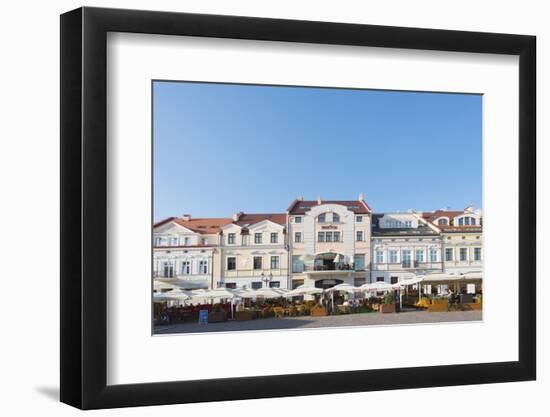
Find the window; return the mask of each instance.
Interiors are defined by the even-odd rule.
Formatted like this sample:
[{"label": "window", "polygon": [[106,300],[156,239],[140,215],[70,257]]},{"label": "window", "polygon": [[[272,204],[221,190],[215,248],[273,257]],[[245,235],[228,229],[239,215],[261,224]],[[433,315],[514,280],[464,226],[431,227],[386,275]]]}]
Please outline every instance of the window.
[{"label": "window", "polygon": [[354,269],[357,271],[364,270],[365,268],[365,255],[363,254],[358,254],[354,255]]},{"label": "window", "polygon": [[273,243],[277,243],[278,241],[278,233],[271,233],[270,238],[270,242]]},{"label": "window", "polygon": [[297,243],[301,243],[302,239],[301,240],[302,236],[301,232],[295,232],[294,237],[294,242]]},{"label": "window", "polygon": [[476,219],[474,218],[470,218],[470,223],[472,226],[476,225]]},{"label": "window", "polygon": [[332,236],[333,236],[332,232],[325,232],[325,241],[328,242],[332,242]]},{"label": "window", "polygon": [[170,246],[177,246],[178,244],[178,238],[176,237],[171,237],[170,240]]},{"label": "window", "polygon": [[405,222],[405,227],[408,228],[412,228],[412,221],[408,220],[406,221]]},{"label": "window", "polygon": [[397,250],[390,250],[389,253],[389,262],[392,263],[398,263],[398,254]]},{"label": "window", "polygon": [[340,240],[340,232],[336,231],[334,232],[333,233],[333,241],[335,242],[339,242]]},{"label": "window", "polygon": [[271,269],[278,269],[279,267],[279,256],[271,256]]},{"label": "window", "polygon": [[262,233],[255,233],[255,244],[261,244],[262,242]]},{"label": "window", "polygon": [[481,261],[481,248],[477,247],[475,248],[474,249],[474,260],[477,261]]},{"label": "window", "polygon": [[199,274],[207,274],[208,272],[208,264],[206,260],[201,260],[203,261],[199,261]]},{"label": "window", "polygon": [[225,288],[232,289],[236,289],[236,283],[225,283]]},{"label": "window", "polygon": [[363,231],[357,231],[356,234],[356,241],[363,241]]},{"label": "window", "polygon": [[411,265],[411,251],[409,250],[403,250],[402,253],[402,261],[403,267],[410,267]]},{"label": "window", "polygon": [[432,248],[431,250],[430,248],[430,262],[437,262],[437,250]]},{"label": "window", "polygon": [[318,216],[318,222],[321,223],[325,223],[326,219],[326,215],[324,214],[322,214]]},{"label": "window", "polygon": [[296,217],[295,218],[295,223],[302,223],[302,217],[298,216]]},{"label": "window", "polygon": [[358,223],[362,223],[363,221],[363,216],[356,216],[356,222]]},{"label": "window", "polygon": [[202,241],[202,245],[207,245],[207,243],[208,243],[206,238],[203,238]]},{"label": "window", "polygon": [[340,221],[340,217],[337,213],[333,213],[332,215],[332,219],[333,223],[339,223]]},{"label": "window", "polygon": [[258,282],[252,282],[251,284],[251,288],[254,289],[258,289],[262,288],[262,282],[260,281]]},{"label": "window", "polygon": [[235,233],[229,233],[228,235],[228,239],[227,243],[230,244],[235,244]]},{"label": "window", "polygon": [[448,261],[453,261],[453,249],[451,248],[446,248],[445,251],[445,261],[450,262]]},{"label": "window", "polygon": [[376,263],[383,263],[384,261],[384,255],[383,251],[379,250],[377,250],[376,253]]},{"label": "window", "polygon": [[383,276],[381,278],[380,276],[376,278],[376,281],[379,282],[384,282],[385,280]]},{"label": "window", "polygon": [[161,246],[162,242],[162,238],[160,237],[155,237],[154,241],[154,245],[157,246]]},{"label": "window", "polygon": [[323,232],[318,232],[318,242],[324,242],[325,240],[325,233]]},{"label": "window", "polygon": [[418,262],[424,262],[424,250],[420,249],[417,249],[415,252],[415,260]]},{"label": "window", "polygon": [[467,248],[460,248],[460,261],[467,261]]},{"label": "window", "polygon": [[227,270],[236,270],[236,257],[228,257],[227,260]]},{"label": "window", "polygon": [[253,266],[254,270],[257,270],[262,269],[262,257],[260,256],[254,256],[253,259]]},{"label": "window", "polygon": [[444,218],[438,220],[438,225],[448,225],[448,220]]},{"label": "window", "polygon": [[272,288],[280,288],[280,281],[272,281],[269,283],[269,287]]},{"label": "window", "polygon": [[181,271],[182,275],[187,275],[191,274],[191,265],[190,261],[183,261],[181,265]]},{"label": "window", "polygon": [[305,267],[304,262],[302,261],[300,256],[293,255],[292,258],[292,272],[296,273],[300,273],[304,271]]},{"label": "window", "polygon": [[391,276],[390,279],[390,284],[397,284],[398,282],[398,277],[394,276]]},{"label": "window", "polygon": [[190,238],[188,237],[184,237],[184,246],[186,246],[190,245]]}]

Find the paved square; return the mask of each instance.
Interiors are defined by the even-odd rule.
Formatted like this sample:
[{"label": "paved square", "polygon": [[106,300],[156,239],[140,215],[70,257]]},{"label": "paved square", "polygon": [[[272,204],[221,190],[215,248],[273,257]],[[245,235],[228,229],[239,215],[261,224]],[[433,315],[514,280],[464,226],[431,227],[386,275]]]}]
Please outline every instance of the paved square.
[{"label": "paved square", "polygon": [[409,311],[391,314],[372,313],[341,315],[318,317],[309,316],[261,319],[245,321],[230,321],[219,323],[210,323],[206,325],[200,325],[196,323],[180,323],[171,325],[155,326],[154,333],[159,334],[190,333],[219,332],[258,330],[278,330],[312,328],[322,328],[356,326],[383,325],[416,324],[474,321],[482,321],[482,311],[429,312],[425,311]]}]

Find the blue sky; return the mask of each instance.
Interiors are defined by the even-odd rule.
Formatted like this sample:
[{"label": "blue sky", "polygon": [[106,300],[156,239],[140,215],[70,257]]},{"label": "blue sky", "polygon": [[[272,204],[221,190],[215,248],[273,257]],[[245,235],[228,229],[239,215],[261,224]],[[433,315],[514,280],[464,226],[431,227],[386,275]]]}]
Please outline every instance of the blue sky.
[{"label": "blue sky", "polygon": [[470,205],[481,208],[482,96],[476,95],[450,94],[219,84],[155,81],[154,86],[154,220],[189,213],[196,217],[227,217],[238,211],[253,212],[284,212],[293,199],[302,195],[306,199],[356,199],[360,191],[375,212],[402,211],[409,209],[430,210],[446,207],[460,209]]}]

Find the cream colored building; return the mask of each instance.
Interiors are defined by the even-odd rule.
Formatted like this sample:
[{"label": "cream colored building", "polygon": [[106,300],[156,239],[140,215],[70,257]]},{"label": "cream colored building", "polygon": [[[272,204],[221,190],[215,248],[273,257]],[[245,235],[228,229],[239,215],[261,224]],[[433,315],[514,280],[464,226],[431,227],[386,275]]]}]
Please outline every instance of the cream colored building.
[{"label": "cream colored building", "polygon": [[468,207],[461,211],[437,210],[433,212],[422,213],[422,217],[438,228],[440,230],[442,239],[442,248],[443,268],[445,273],[464,274],[470,272],[478,272],[482,271],[483,263],[483,249],[482,216],[480,210],[475,210],[471,207]]},{"label": "cream colored building", "polygon": [[267,214],[252,214],[238,213],[233,216],[232,222],[222,227],[220,242],[220,250],[222,270],[220,280],[216,282],[216,286],[231,288],[248,288],[257,289],[263,287],[272,287],[288,289],[290,284],[288,249],[286,230],[287,217],[285,213]]},{"label": "cream colored building", "polygon": [[185,215],[180,218],[169,218],[155,224],[153,228],[153,278],[168,283],[173,283],[183,288],[211,288],[220,279],[221,273],[220,253],[219,249],[221,228],[233,220],[229,218],[202,218],[194,219],[189,215]]},{"label": "cream colored building", "polygon": [[353,201],[324,201],[319,198],[315,201],[295,200],[288,209],[288,231],[290,247],[292,286],[294,288],[302,284],[329,287],[339,283],[348,283],[352,285],[361,285],[367,282],[370,259],[370,244],[371,210],[360,194],[358,200]]}]

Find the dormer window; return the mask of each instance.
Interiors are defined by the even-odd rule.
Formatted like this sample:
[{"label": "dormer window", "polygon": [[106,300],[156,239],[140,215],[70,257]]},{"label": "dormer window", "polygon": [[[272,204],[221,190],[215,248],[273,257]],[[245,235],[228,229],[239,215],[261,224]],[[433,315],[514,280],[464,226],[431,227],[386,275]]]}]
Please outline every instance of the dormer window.
[{"label": "dormer window", "polygon": [[295,216],[295,223],[302,223],[302,218],[301,216],[297,216],[296,218]]},{"label": "dormer window", "polygon": [[318,217],[318,222],[321,223],[325,223],[326,219],[326,215],[324,214],[320,214]]},{"label": "dormer window", "polygon": [[448,219],[444,218],[440,218],[442,219],[439,219],[437,224],[440,225],[448,225]]},{"label": "dormer window", "polygon": [[228,237],[227,243],[230,244],[235,244],[235,233],[230,233],[229,232]]},{"label": "dormer window", "polygon": [[468,226],[472,225],[475,226],[476,224],[476,219],[473,217],[461,217],[463,218],[459,218],[459,226]]},{"label": "dormer window", "polygon": [[332,215],[332,219],[333,223],[339,223],[340,221],[340,217],[337,213],[333,213]]}]

